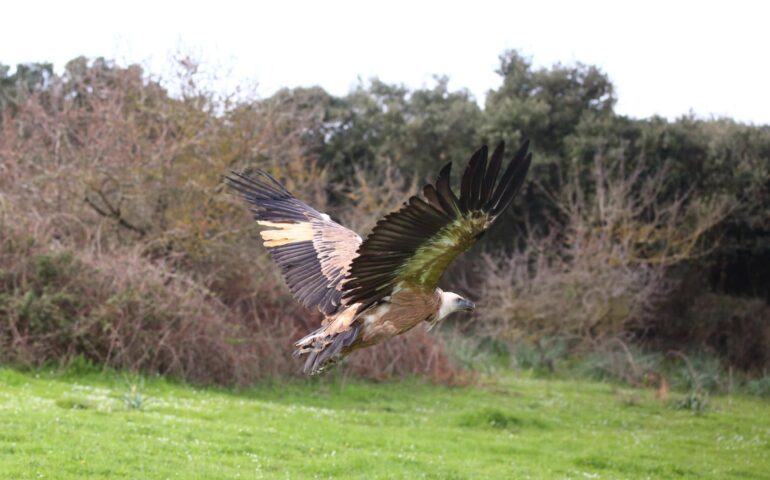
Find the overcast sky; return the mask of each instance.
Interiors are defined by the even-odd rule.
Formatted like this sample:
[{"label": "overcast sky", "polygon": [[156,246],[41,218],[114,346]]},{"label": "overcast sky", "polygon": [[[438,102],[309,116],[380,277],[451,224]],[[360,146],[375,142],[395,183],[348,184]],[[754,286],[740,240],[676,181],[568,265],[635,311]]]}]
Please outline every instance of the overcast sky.
[{"label": "overcast sky", "polygon": [[336,95],[344,94],[361,79],[375,77],[413,87],[431,86],[433,74],[448,74],[451,88],[467,88],[479,99],[500,83],[495,71],[501,51],[514,48],[531,57],[536,65],[581,62],[598,66],[609,75],[617,90],[617,111],[638,118],[658,114],[673,118],[692,111],[699,116],[728,116],[746,122],[770,124],[770,7],[768,2],[730,1],[559,2],[533,1],[522,2],[338,1],[236,2],[222,0],[196,3],[155,0],[151,2],[19,1],[3,5],[0,26],[0,64],[49,60],[59,68],[75,55],[100,56],[145,64],[152,73],[168,71],[170,56],[180,49],[193,53],[211,67],[226,73],[230,82],[258,82],[260,95],[269,95],[278,87],[319,85]]}]

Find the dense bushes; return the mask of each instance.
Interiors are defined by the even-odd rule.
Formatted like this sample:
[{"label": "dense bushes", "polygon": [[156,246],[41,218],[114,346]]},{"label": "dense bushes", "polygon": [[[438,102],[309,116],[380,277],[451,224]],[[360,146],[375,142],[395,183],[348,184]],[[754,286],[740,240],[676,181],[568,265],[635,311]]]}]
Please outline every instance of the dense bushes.
[{"label": "dense bushes", "polygon": [[494,336],[506,336],[514,340],[532,334],[549,336],[564,335],[590,340],[613,337],[645,328],[653,321],[665,300],[673,291],[676,280],[670,275],[671,267],[692,260],[704,252],[702,238],[727,216],[731,206],[726,199],[713,199],[708,205],[696,200],[660,203],[659,198],[666,170],[650,176],[641,168],[625,170],[623,155],[614,158],[611,151],[596,156],[591,174],[592,188],[586,188],[581,182],[579,172],[574,171],[559,194],[552,197],[554,205],[565,219],[563,223],[551,226],[551,235],[547,237],[529,237],[526,249],[497,257],[486,255],[481,269],[479,295],[484,300],[479,315]]},{"label": "dense bushes", "polygon": [[[221,175],[231,169],[267,168],[302,198],[363,234],[447,160],[462,163],[479,143],[532,138],[535,158],[530,181],[508,217],[467,259],[454,267],[445,285],[479,297],[482,308],[465,333],[512,344],[544,345],[551,338],[565,338],[564,349],[600,349],[618,339],[663,351],[694,346],[711,349],[736,368],[757,373],[768,367],[770,270],[770,129],[696,118],[631,120],[614,114],[614,87],[597,68],[581,65],[536,69],[516,51],[501,56],[501,87],[490,92],[483,110],[466,91],[450,91],[444,78],[433,87],[412,91],[375,80],[337,98],[318,88],[283,90],[266,99],[222,95],[200,87],[195,63],[182,59],[178,78],[155,80],[134,66],[123,68],[104,60],[74,59],[60,76],[45,64],[0,69],[0,337],[4,360],[34,364],[82,355],[108,365],[167,372],[202,382],[247,383],[261,377],[295,373],[296,367],[289,358],[291,343],[319,320],[296,305],[257,240],[257,230],[244,207],[222,187]],[[352,357],[350,369],[363,376],[426,374],[440,381],[458,377],[440,336],[419,332]]]},{"label": "dense bushes", "polygon": [[[314,206],[325,209],[328,196],[348,196],[358,208],[338,212],[354,227],[369,228],[376,217],[402,200],[402,194],[414,188],[384,163],[328,190],[325,170],[319,167],[304,134],[315,119],[314,111],[271,102],[233,105],[195,87],[194,69],[184,73],[185,95],[172,100],[157,84],[146,80],[137,68],[120,69],[102,60],[89,64],[77,59],[62,77],[48,78],[45,88],[22,84],[2,119],[0,192],[0,347],[4,361],[34,365],[81,356],[105,365],[164,372],[195,381],[243,384],[265,377],[298,373],[290,355],[293,342],[318,324],[319,315],[304,311],[292,300],[277,271],[259,245],[256,226],[239,200],[224,190],[220,177],[229,169],[268,168]],[[377,378],[409,374],[424,374],[441,381],[451,381],[456,375],[438,338],[421,331],[385,346],[360,353],[349,365],[359,375]]]},{"label": "dense bushes", "polygon": [[[0,309],[4,320],[2,326],[3,360],[34,365],[82,356],[106,365],[171,373],[200,381],[214,381],[225,378],[248,377],[248,372],[235,371],[234,357],[244,354],[228,342],[228,336],[235,337],[236,325],[227,322],[220,303],[213,295],[183,276],[175,275],[162,265],[144,261],[136,251],[114,251],[105,255],[52,246],[50,235],[25,226],[11,225],[4,218],[0,262],[3,275],[0,285],[3,292]],[[243,362],[242,369],[250,362]]]}]

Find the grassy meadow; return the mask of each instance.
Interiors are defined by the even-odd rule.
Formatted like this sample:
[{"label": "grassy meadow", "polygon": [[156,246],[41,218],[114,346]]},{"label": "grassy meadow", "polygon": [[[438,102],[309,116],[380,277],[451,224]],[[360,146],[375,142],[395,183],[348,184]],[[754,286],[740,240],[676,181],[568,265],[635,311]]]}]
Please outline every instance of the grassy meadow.
[{"label": "grassy meadow", "polygon": [[684,395],[675,394],[667,401],[656,400],[651,392],[604,383],[539,378],[525,374],[483,378],[473,387],[436,386],[419,381],[372,383],[335,378],[265,385],[239,391],[181,385],[159,377],[147,378],[122,373],[69,370],[64,372],[0,370],[0,478],[161,478],[720,478],[762,479],[770,469],[770,402],[745,396],[711,396],[706,410],[699,413],[675,407]]}]

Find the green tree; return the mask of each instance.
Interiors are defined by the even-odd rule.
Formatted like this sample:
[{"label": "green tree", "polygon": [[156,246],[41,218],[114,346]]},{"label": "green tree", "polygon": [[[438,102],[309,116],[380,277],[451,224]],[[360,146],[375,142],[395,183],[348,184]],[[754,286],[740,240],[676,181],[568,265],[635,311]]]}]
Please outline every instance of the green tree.
[{"label": "green tree", "polygon": [[572,66],[556,65],[550,68],[533,69],[531,61],[515,50],[509,50],[500,56],[500,65],[497,72],[502,77],[502,85],[497,89],[490,91],[486,99],[483,134],[490,139],[502,138],[517,143],[525,136],[531,139],[537,152],[549,156],[560,156],[564,154],[564,140],[573,133],[584,115],[612,116],[615,100],[614,89],[608,77],[596,67],[579,64]]},{"label": "green tree", "polygon": [[449,161],[463,163],[480,140],[477,132],[482,116],[481,110],[467,90],[449,91],[447,77],[438,77],[435,87],[411,91],[402,86],[390,85],[374,78],[368,85],[361,85],[343,99],[332,119],[333,129],[326,150],[325,160],[349,175],[355,165],[364,169],[378,161],[390,161],[406,172],[422,177],[435,175],[441,165]]}]

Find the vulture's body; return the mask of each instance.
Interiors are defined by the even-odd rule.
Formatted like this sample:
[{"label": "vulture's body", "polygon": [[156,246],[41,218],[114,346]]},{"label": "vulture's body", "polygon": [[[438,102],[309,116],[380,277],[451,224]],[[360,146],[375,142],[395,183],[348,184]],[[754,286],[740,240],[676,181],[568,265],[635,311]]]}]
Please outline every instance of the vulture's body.
[{"label": "vulture's body", "polygon": [[401,334],[424,322],[431,327],[451,312],[474,309],[473,303],[453,293],[442,291],[437,285],[449,264],[478,240],[508,206],[522,185],[531,161],[527,141],[520,148],[498,181],[504,150],[502,142],[488,160],[488,150],[484,146],[473,155],[462,177],[460,197],[456,196],[450,187],[451,162],[441,170],[435,184],[425,185],[422,196],[413,196],[403,207],[380,220],[365,240],[297,199],[267,173],[260,171],[255,178],[235,173],[226,180],[248,201],[257,222],[265,228],[261,233],[264,245],[278,264],[295,298],[306,307],[318,309],[325,317],[320,328],[296,342],[295,356],[307,355],[304,371],[311,374],[317,373],[356,349],[371,346]]}]

